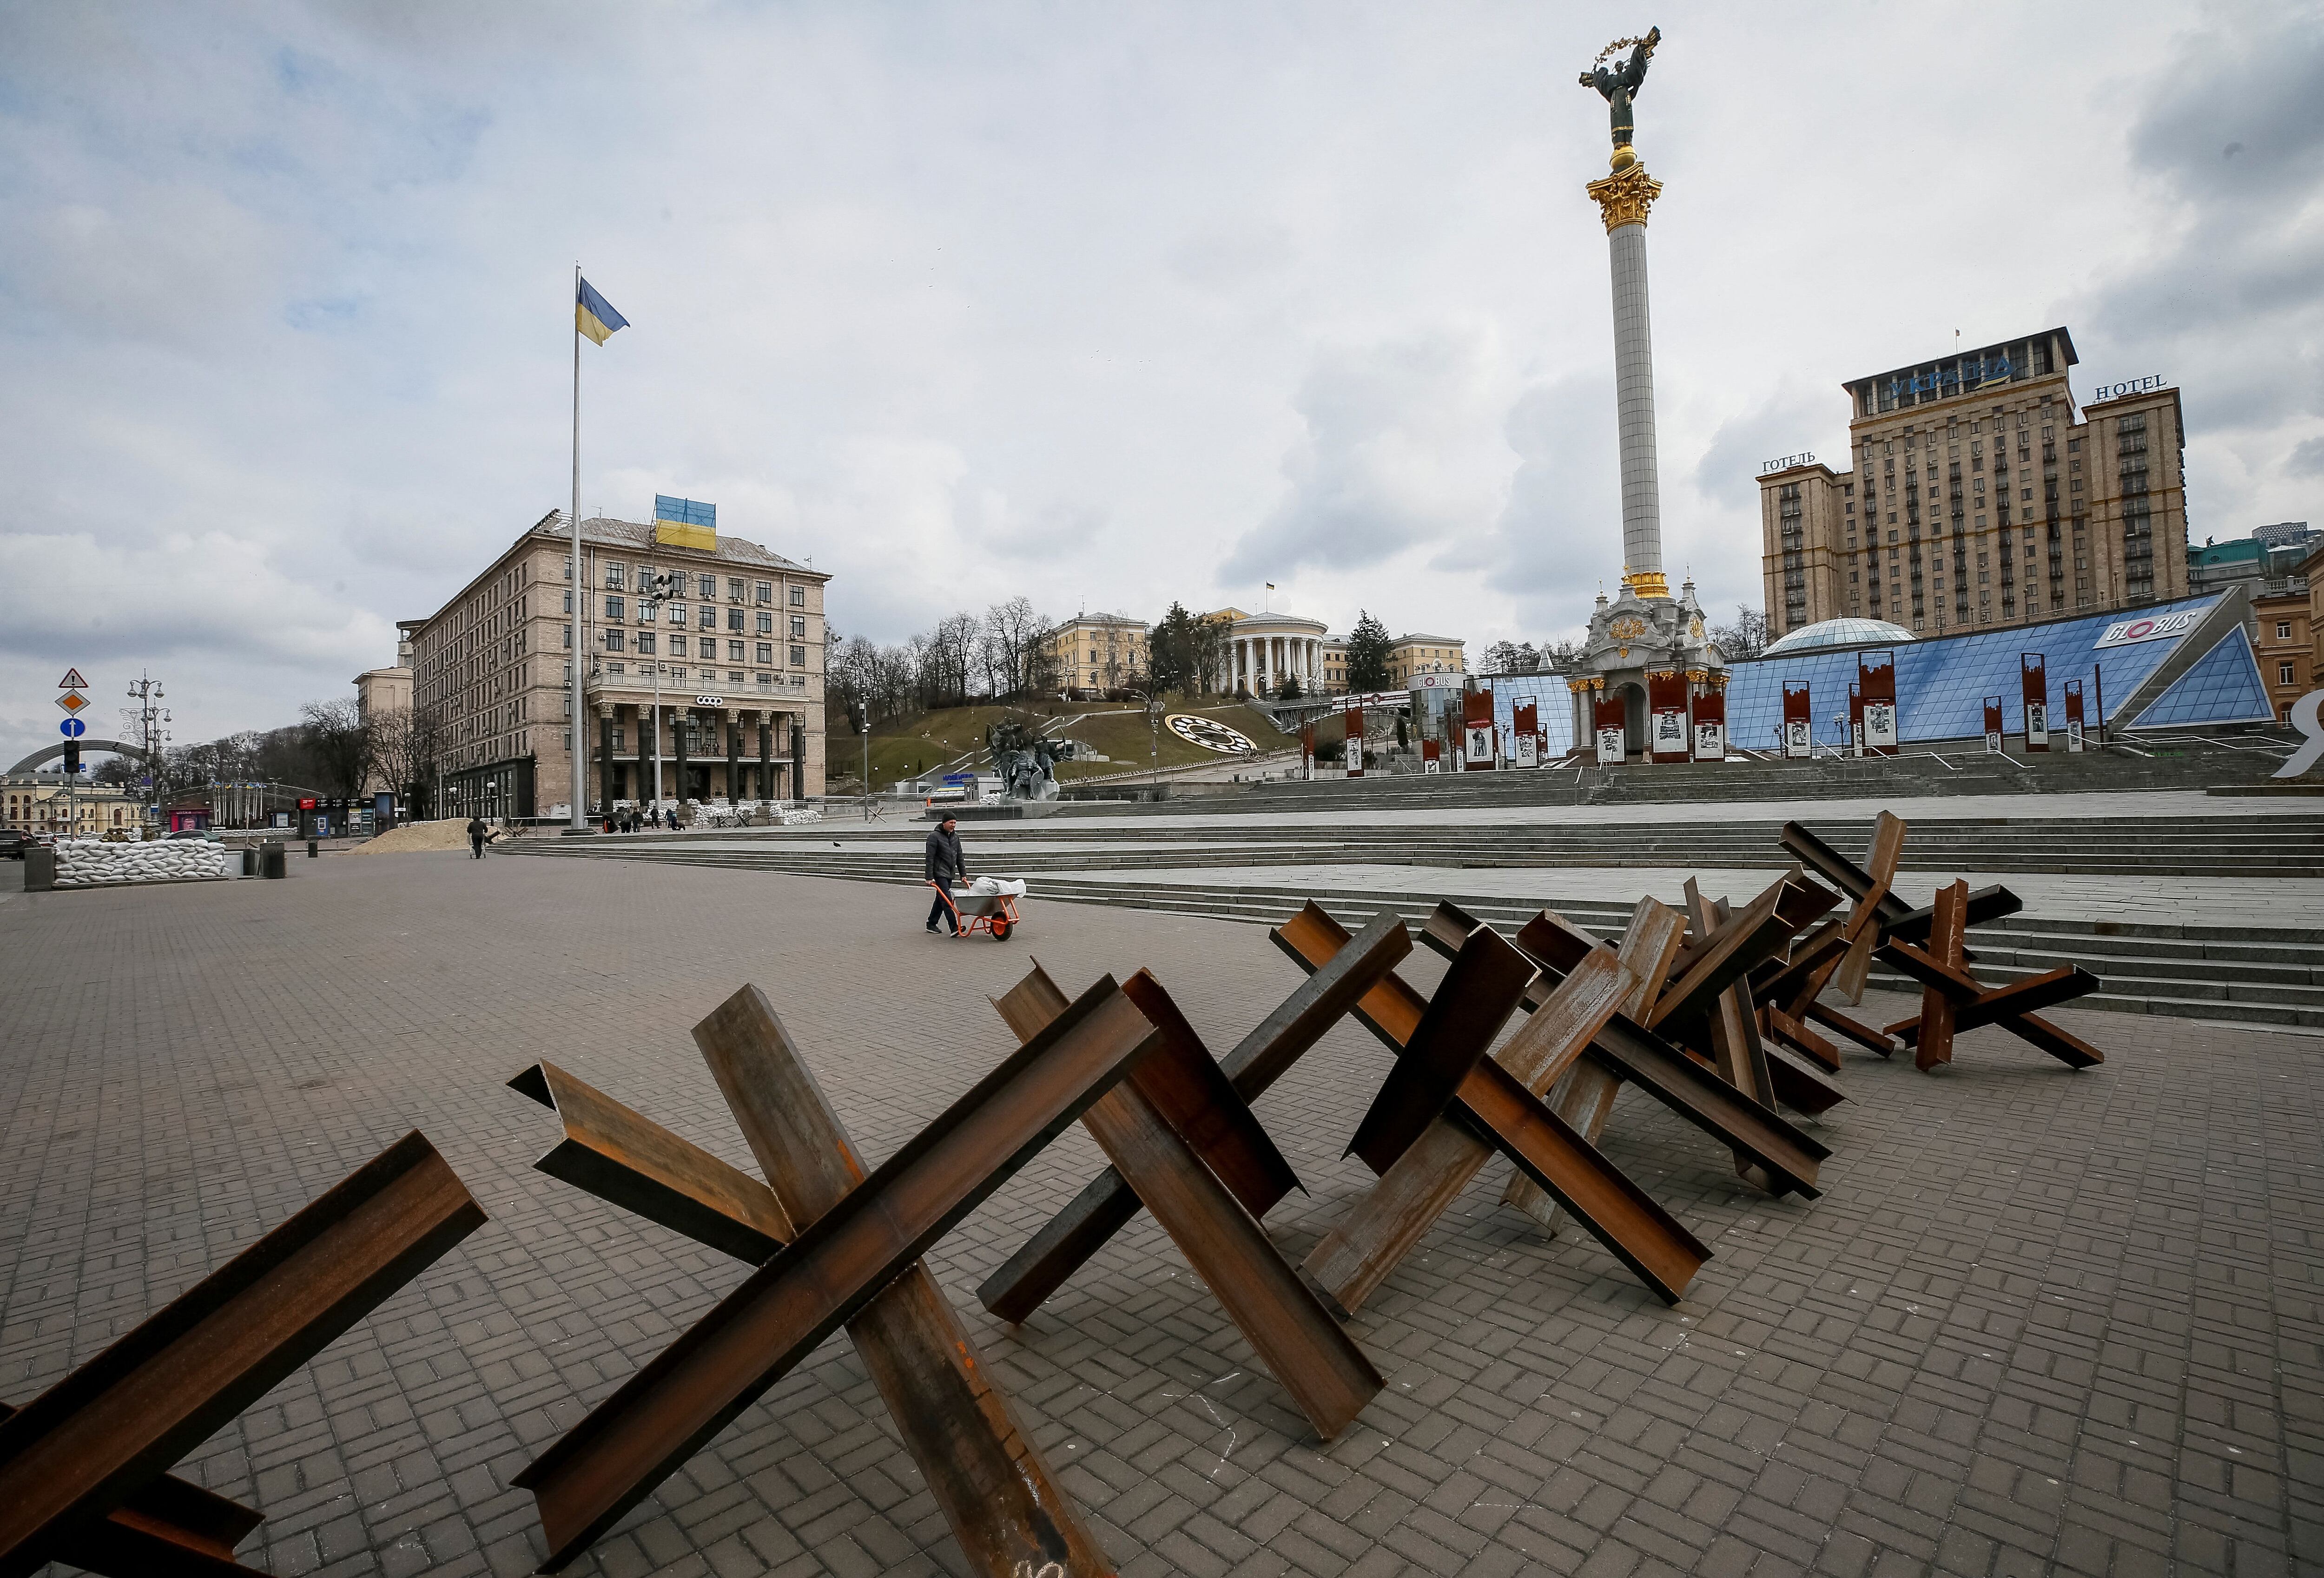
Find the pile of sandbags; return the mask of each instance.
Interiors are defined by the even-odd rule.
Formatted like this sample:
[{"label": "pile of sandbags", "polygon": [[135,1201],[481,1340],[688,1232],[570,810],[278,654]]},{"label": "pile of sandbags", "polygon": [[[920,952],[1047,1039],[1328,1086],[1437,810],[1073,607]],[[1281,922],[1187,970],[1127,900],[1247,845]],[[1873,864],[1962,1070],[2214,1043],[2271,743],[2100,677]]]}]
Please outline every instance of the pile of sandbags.
[{"label": "pile of sandbags", "polygon": [[128,884],[224,879],[229,875],[226,852],[221,845],[192,839],[111,843],[97,839],[60,839],[56,846],[57,866],[54,885],[60,888]]}]

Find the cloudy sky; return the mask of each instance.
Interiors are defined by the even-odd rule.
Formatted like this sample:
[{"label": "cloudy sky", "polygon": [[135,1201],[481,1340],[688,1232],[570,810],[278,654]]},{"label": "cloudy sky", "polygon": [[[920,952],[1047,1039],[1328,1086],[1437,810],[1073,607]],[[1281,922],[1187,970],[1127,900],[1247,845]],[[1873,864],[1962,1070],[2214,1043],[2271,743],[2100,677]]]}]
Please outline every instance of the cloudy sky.
[{"label": "cloudy sky", "polygon": [[1657,11],[1512,4],[702,5],[67,5],[4,0],[0,19],[0,727],[5,760],[55,739],[51,682],[74,665],[96,683],[102,727],[141,667],[165,680],[181,741],[280,722],[392,656],[394,619],[426,614],[568,491],[573,262],[635,326],[584,355],[583,506],[638,519],[659,490],[716,501],[722,528],[832,572],[833,623],[886,639],[1022,592],[1052,614],[1261,601],[1347,626],[1366,607],[1395,628],[1536,639],[1570,633],[1620,562],[1605,236],[1582,186],[1605,170],[1606,108],[1574,78],[1609,39],[1658,23],[1665,36],[1638,106],[1640,151],[1666,189],[1650,227],[1666,561],[1721,612],[1758,593],[1755,470],[1770,455],[1845,449],[1844,379],[2063,322],[2082,353],[2076,388],[2158,373],[2183,387],[2194,535],[2324,515],[2324,15],[2298,5],[1665,5]]}]

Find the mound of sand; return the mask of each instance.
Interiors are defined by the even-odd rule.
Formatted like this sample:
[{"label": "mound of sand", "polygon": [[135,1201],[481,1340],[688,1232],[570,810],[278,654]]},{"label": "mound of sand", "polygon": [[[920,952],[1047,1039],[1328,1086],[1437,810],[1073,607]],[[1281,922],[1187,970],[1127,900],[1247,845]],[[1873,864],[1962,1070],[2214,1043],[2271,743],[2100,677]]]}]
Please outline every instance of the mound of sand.
[{"label": "mound of sand", "polygon": [[438,851],[466,849],[468,842],[466,820],[447,820],[405,823],[346,851],[352,854]]}]

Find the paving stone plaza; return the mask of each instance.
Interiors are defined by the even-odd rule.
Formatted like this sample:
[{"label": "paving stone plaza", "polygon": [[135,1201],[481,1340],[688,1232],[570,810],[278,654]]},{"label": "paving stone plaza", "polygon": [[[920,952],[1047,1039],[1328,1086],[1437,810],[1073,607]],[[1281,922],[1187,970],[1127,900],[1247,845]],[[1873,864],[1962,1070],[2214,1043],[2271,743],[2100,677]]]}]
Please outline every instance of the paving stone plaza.
[{"label": "paving stone plaza", "polygon": [[[1323,1446],[1153,1220],[1141,1217],[1020,1329],[989,1317],[973,1289],[1102,1164],[1088,1135],[1071,1128],[931,1252],[931,1270],[1123,1573],[2268,1573],[2324,1571],[2324,1332],[2319,1317],[2324,1040],[2289,1031],[2067,1008],[2057,1021],[2107,1049],[2104,1067],[2077,1074],[1990,1029],[1969,1032],[1938,1075],[1849,1051],[1843,1105],[1805,1126],[1831,1151],[1820,1200],[1769,1200],[1696,1132],[1626,1095],[1605,1149],[1715,1252],[1675,1309],[1571,1226],[1554,1240],[1499,1203],[1503,1161],[1471,1187],[1350,1326],[1388,1384],[1348,1431]],[[1067,989],[1150,967],[1215,1050],[1231,1045],[1300,979],[1256,925],[1038,898],[1008,944],[927,938],[918,889],[720,866],[423,855],[294,861],[290,881],[1,896],[0,1400],[22,1404],[411,1127],[426,1131],[492,1218],[179,1468],[267,1514],[241,1559],[277,1573],[526,1573],[547,1551],[518,1471],[747,1274],[740,1263],[531,1170],[557,1124],[503,1082],[544,1056],[747,1170],[752,1161],[687,1031],[743,982],[767,990],[869,1161],[882,1160],[1015,1046],[989,1005],[1038,958]],[[570,1571],[844,1574],[965,1570],[846,1336],[832,1336]],[[1304,1184],[1266,1223],[1296,1261],[1371,1179],[1342,1150],[1388,1060],[1370,1035],[1342,1023],[1256,1105]],[[1403,968],[1425,991],[1442,967],[1418,953]]]}]

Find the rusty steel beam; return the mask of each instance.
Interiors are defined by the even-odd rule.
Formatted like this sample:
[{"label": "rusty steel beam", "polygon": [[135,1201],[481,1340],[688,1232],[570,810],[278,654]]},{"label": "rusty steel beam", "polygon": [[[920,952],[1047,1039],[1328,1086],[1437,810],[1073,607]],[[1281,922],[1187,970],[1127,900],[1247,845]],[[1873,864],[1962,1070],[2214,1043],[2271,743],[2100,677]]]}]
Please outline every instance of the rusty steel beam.
[{"label": "rusty steel beam", "polygon": [[[1971,928],[2022,912],[2024,902],[2006,885],[1997,885],[1971,891],[1968,896],[1964,925]],[[1886,940],[1907,942],[1925,947],[1933,918],[1933,905],[1912,910],[1885,924],[1882,929]]]},{"label": "rusty steel beam", "polygon": [[[1391,1052],[1400,1055],[1426,1008],[1426,1000],[1391,969],[1382,974],[1347,1011]],[[1270,940],[1305,972],[1316,977],[1345,950],[1351,940],[1343,925],[1311,900],[1300,911],[1269,933]]]},{"label": "rusty steel beam", "polygon": [[[1582,1218],[1586,1227],[1628,1265],[1656,1268],[1649,1284],[1672,1298],[1709,1252],[1651,1199],[1630,1194],[1617,1171],[1572,1127],[1545,1106],[1509,1066],[1536,1059],[1553,1074],[1591,1041],[1610,1014],[1628,976],[1609,953],[1593,977],[1569,977],[1556,993],[1572,992],[1571,1014],[1535,1015],[1499,1055],[1474,1067],[1478,1103],[1468,1103],[1469,1081],[1439,1123],[1433,1124],[1303,1264],[1303,1271],[1342,1311],[1359,1306],[1482,1164],[1482,1147],[1499,1147]],[[1400,977],[1390,975],[1362,1007],[1375,1033],[1400,1052],[1420,1023],[1428,1005]],[[1348,935],[1321,907],[1312,904],[1276,935],[1279,945],[1307,969],[1324,967]]]},{"label": "rusty steel beam", "polygon": [[1892,1056],[1897,1049],[1897,1043],[1882,1030],[1816,1001],[1809,1000],[1804,1010],[1805,1020],[1826,1027],[1885,1058]]},{"label": "rusty steel beam", "polygon": [[128,1507],[180,1460],[484,1223],[485,1215],[427,1139],[415,1130],[0,1424],[0,1574],[26,1573],[61,1554],[63,1542]]},{"label": "rusty steel beam", "polygon": [[[1252,1102],[1387,976],[1410,950],[1409,934],[1393,911],[1379,913],[1331,968],[1314,973],[1228,1054],[1220,1066],[1243,1103]],[[991,1313],[1014,1324],[1025,1320],[1143,1208],[1136,1193],[1110,1165],[978,1288],[978,1298]],[[1006,1019],[1012,1010],[1002,1006],[1012,993],[994,1001]]]},{"label": "rusty steel beam", "polygon": [[1694,1028],[1714,1014],[1719,998],[1729,987],[1780,950],[1792,934],[1791,923],[1777,912],[1792,896],[1795,885],[1785,877],[1775,882],[1729,921],[1713,928],[1699,927],[1696,940],[1675,964],[1680,977],[1662,992],[1645,1022],[1648,1027],[1686,1038],[1697,1032]]},{"label": "rusty steel beam", "polygon": [[[264,1573],[234,1561],[233,1551],[264,1518],[259,1512],[178,1477],[164,1475],[142,1484],[104,1519],[78,1523],[57,1537],[51,1560],[115,1578],[266,1578]],[[0,1421],[15,1412],[12,1406],[0,1402]]]},{"label": "rusty steel beam", "polygon": [[1877,816],[1862,869],[1869,883],[1864,891],[1858,895],[1847,926],[1850,944],[1831,982],[1842,1002],[1853,1006],[1859,1002],[1868,979],[1873,950],[1881,939],[1884,911],[1893,918],[1894,911],[1886,906],[1907,830],[1905,822],[1885,810]]},{"label": "rusty steel beam", "polygon": [[[1385,1386],[1375,1367],[1268,1240],[1246,1197],[1226,1185],[1194,1135],[1231,1131],[1233,1108],[1249,1113],[1163,986],[1142,970],[1123,989],[1165,1036],[1165,1045],[1084,1113],[1081,1120],[1258,1353],[1326,1442],[1337,1436]],[[1062,992],[1036,961],[1032,972],[994,1005],[1020,1038],[1037,1034],[1065,1001]],[[1214,1082],[1185,1078],[1195,1070],[1208,1070]]]},{"label": "rusty steel beam", "polygon": [[[1761,1103],[1720,1078],[1710,1068],[1637,1023],[1637,1015],[1652,1009],[1654,983],[1666,976],[1684,938],[1684,917],[1650,898],[1640,899],[1616,955],[1638,979],[1625,1005],[1591,1041],[1586,1057],[1562,1078],[1549,1097],[1553,1110],[1594,1144],[1604,1129],[1618,1084],[1628,1080],[1710,1135],[1748,1155],[1782,1192],[1817,1197],[1817,1167],[1831,1152]],[[1539,962],[1546,950],[1574,960],[1608,947],[1546,910],[1518,931],[1517,944]],[[1554,1230],[1556,1207],[1521,1171],[1511,1179],[1503,1197]],[[1780,1090],[1791,1083],[1788,1071],[1770,1066]]]},{"label": "rusty steel beam", "polygon": [[1841,1068],[1839,1050],[1828,1040],[1777,1006],[1770,1005],[1762,1009],[1767,1034],[1782,1045],[1807,1058],[1829,1073],[1838,1073]]},{"label": "rusty steel beam", "polygon": [[[1111,1573],[1103,1552],[991,1372],[923,1261],[916,1261],[847,1322],[849,1336],[962,1549],[986,1578],[1011,1578],[1027,1570],[1059,1569],[1074,1575]],[[695,1038],[789,1220],[810,1224],[840,1204],[862,1181],[866,1171],[845,1129],[766,995],[745,986],[695,1028]]]},{"label": "rusty steel beam", "polygon": [[[1545,1085],[1593,1040],[1629,987],[1631,978],[1609,950],[1582,962],[1495,1057],[1477,1061],[1446,1109],[1431,1123],[1306,1259],[1302,1271],[1341,1311],[1353,1313],[1471,1180],[1495,1148],[1508,1155],[1660,1296],[1674,1301],[1710,1252],[1527,1088],[1532,1078]],[[1505,994],[1513,1000],[1522,985],[1503,981]]]},{"label": "rusty steel beam", "polygon": [[769,1187],[544,1060],[508,1080],[508,1087],[557,1113],[564,1137],[534,1164],[537,1170],[756,1266],[796,1235],[793,1225]]},{"label": "rusty steel beam", "polygon": [[1383,1174],[1450,1103],[1487,1053],[1536,973],[1525,956],[1488,926],[1480,926],[1464,941],[1351,1140],[1346,1153],[1360,1156],[1376,1174]]},{"label": "rusty steel beam", "polygon": [[[1119,1080],[1161,1037],[1108,977],[801,1232],[688,1331],[516,1476],[514,1482],[533,1491],[551,1548],[550,1570],[567,1564],[822,1341],[912,1267],[924,1252]],[[756,1089],[763,1106],[741,1119],[763,1162],[771,1149],[794,1163],[811,1124]],[[760,1131],[785,1143],[761,1149]]]},{"label": "rusty steel beam", "polygon": [[[1999,988],[1987,988],[1959,965],[1949,965],[1909,944],[1891,943],[1881,956],[1931,990],[1940,993],[1952,1008],[1956,1030],[1995,1023],[2075,1069],[2097,1066],[2106,1060],[2098,1049],[2030,1011],[2083,995],[2100,987],[2099,978],[2076,967],[2066,967]],[[1916,1037],[1926,1032],[1914,1022],[1907,1022]]]}]

